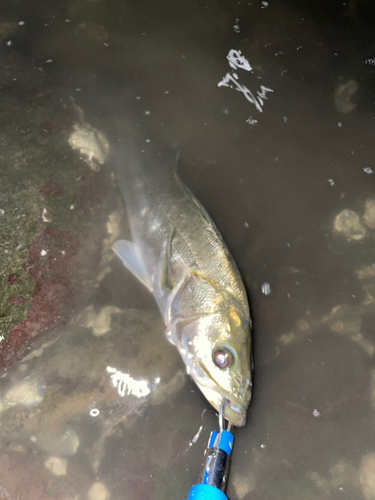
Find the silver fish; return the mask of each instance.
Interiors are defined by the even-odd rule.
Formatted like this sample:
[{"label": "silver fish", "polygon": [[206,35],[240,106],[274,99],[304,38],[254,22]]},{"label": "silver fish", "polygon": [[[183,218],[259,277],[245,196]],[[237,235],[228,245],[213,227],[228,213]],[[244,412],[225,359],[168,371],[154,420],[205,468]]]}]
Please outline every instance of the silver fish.
[{"label": "silver fish", "polygon": [[188,372],[209,402],[218,410],[224,397],[228,400],[225,409],[225,419],[239,427],[245,424],[252,393],[250,315],[246,292],[235,262],[214,223],[204,208],[179,177],[176,168],[176,158],[161,150],[152,141],[147,141],[136,131],[127,125],[118,145],[111,151],[118,184],[125,198],[133,242],[121,240],[114,243],[113,249],[130,271],[153,293],[166,325],[167,337],[177,348],[186,366]]}]

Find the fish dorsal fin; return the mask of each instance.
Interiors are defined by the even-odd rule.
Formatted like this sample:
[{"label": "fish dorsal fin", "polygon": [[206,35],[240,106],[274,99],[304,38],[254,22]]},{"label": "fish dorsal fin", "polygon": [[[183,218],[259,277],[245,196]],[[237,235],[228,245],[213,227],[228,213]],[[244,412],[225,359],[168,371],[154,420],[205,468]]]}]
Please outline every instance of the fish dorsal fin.
[{"label": "fish dorsal fin", "polygon": [[116,254],[122,261],[125,266],[129,270],[152,292],[152,287],[150,279],[147,274],[147,272],[137,250],[136,245],[132,242],[125,240],[118,240],[113,244],[112,248]]},{"label": "fish dorsal fin", "polygon": [[160,149],[160,153],[164,160],[168,162],[169,166],[172,165],[173,170],[177,170],[177,165],[180,154],[180,151],[175,150],[177,149],[164,147]]},{"label": "fish dorsal fin", "polygon": [[216,227],[213,221],[206,210],[200,202],[195,196],[192,192],[183,182],[179,176],[177,172],[176,173],[176,177],[181,187],[186,194],[196,206],[200,212],[203,217],[210,226],[214,228]]}]

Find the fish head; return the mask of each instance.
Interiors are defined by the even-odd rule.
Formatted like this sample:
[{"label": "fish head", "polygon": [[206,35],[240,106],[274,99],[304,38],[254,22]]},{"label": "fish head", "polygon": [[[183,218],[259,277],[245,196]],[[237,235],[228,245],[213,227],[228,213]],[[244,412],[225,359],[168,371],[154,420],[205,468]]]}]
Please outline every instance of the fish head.
[{"label": "fish head", "polygon": [[182,333],[179,349],[187,367],[188,372],[208,401],[218,412],[224,397],[227,401],[225,408],[225,418],[234,425],[240,427],[245,425],[252,392],[251,353],[250,318],[241,318],[233,306],[224,313],[200,317],[186,325]]}]

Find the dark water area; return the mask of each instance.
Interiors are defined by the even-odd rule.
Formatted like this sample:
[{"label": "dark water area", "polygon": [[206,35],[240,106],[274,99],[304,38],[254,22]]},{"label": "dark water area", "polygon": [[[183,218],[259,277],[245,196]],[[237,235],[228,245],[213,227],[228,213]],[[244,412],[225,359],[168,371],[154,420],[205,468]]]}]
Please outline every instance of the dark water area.
[{"label": "dark water area", "polygon": [[[253,398],[246,427],[234,430],[235,441],[227,494],[230,500],[292,500],[375,499],[375,329],[375,167],[373,151],[375,132],[375,5],[366,0],[339,2],[225,1],[151,2],[88,0],[26,2],[0,1],[0,110],[1,178],[0,197],[1,305],[2,365],[0,431],[0,496],[9,499],[161,500],[186,498],[190,487],[198,481],[209,433],[218,426],[215,412],[187,375],[177,350],[167,342],[154,299],[114,256],[110,248],[115,239],[130,236],[123,201],[114,184],[101,131],[114,141],[112,117],[142,118],[144,133],[163,147],[179,150],[178,172],[214,219],[237,263],[248,292],[252,316],[255,369]],[[129,101],[136,102],[136,116]]]}]

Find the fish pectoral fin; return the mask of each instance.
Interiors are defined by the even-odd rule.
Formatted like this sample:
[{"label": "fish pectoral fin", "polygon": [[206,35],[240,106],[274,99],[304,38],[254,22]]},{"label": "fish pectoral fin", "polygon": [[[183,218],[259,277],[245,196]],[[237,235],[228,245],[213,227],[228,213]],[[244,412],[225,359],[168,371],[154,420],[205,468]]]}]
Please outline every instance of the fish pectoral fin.
[{"label": "fish pectoral fin", "polygon": [[171,249],[172,245],[172,241],[174,233],[174,226],[171,226],[169,233],[166,240],[164,242],[161,254],[160,256],[158,268],[159,274],[160,287],[163,292],[169,294],[172,288],[170,272]]},{"label": "fish pectoral fin", "polygon": [[118,257],[120,258],[127,269],[132,272],[134,276],[136,276],[152,293],[152,287],[150,279],[147,274],[147,272],[140,258],[134,243],[126,240],[118,240],[113,244],[112,248]]},{"label": "fish pectoral fin", "polygon": [[189,280],[191,275],[195,272],[188,268],[182,275],[174,287],[170,292],[168,296],[167,305],[167,324],[170,325],[172,324],[172,319],[173,315],[172,313],[174,302],[178,296],[178,295],[185,285]]},{"label": "fish pectoral fin", "polygon": [[[181,327],[196,319],[203,317],[221,313],[227,308],[224,296],[222,290],[218,284],[203,275],[201,272],[194,269],[186,269],[182,274],[167,297],[167,305],[166,309],[167,313],[166,319],[166,323],[173,332],[177,324]],[[199,289],[201,294],[204,296],[213,298],[200,303],[196,302],[192,311],[191,296],[192,289]]]}]

